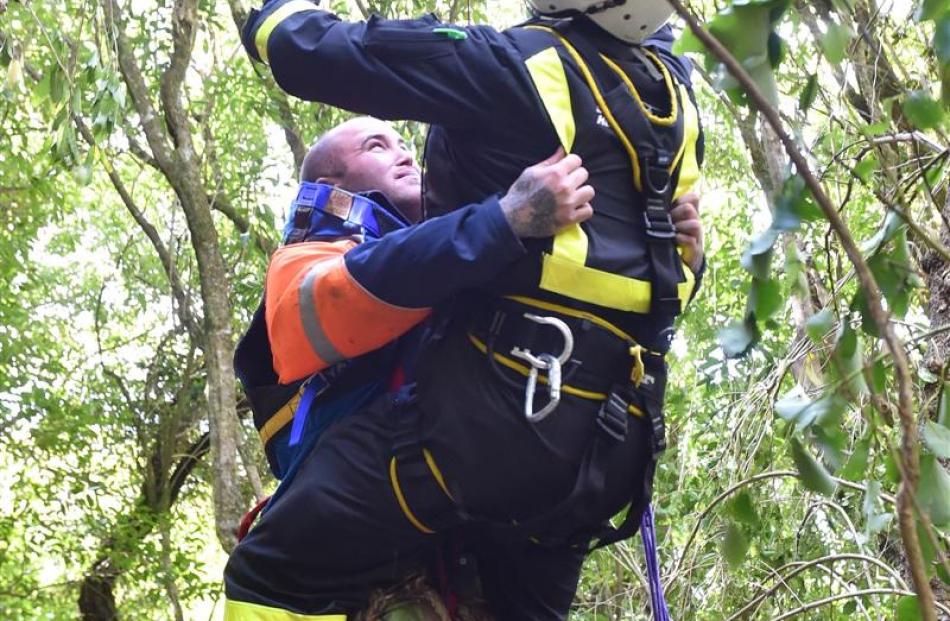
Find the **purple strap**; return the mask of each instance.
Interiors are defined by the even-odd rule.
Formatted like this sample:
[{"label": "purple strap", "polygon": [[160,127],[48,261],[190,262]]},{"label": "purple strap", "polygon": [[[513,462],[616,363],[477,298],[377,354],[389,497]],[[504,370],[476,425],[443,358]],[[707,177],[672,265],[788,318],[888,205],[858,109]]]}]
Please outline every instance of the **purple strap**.
[{"label": "purple strap", "polygon": [[670,616],[663,590],[660,574],[652,505],[648,505],[642,515],[640,531],[643,542],[646,565],[650,589],[651,603],[654,621],[670,621]]}]

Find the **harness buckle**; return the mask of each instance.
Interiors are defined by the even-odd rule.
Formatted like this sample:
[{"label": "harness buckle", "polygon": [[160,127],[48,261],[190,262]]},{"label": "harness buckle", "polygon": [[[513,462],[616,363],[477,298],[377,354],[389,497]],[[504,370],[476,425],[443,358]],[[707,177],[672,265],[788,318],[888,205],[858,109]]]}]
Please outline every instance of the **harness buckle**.
[{"label": "harness buckle", "polygon": [[623,441],[626,436],[628,423],[627,421],[629,404],[618,394],[617,390],[612,390],[598,412],[597,418],[597,422],[601,429],[611,437],[618,441]]},{"label": "harness buckle", "polygon": [[661,199],[649,199],[644,210],[644,217],[646,232],[649,237],[660,240],[667,240],[675,238],[676,234],[676,229],[665,201]]},{"label": "harness buckle", "polygon": [[[548,325],[554,327],[561,333],[564,343],[561,353],[557,356],[549,353],[534,354],[528,348],[514,347],[510,352],[512,356],[527,362],[531,365],[525,388],[525,396],[524,409],[526,419],[530,422],[535,423],[539,422],[548,416],[557,406],[561,398],[562,366],[568,362],[573,351],[574,345],[573,333],[567,323],[557,317],[541,316],[525,312],[524,317],[529,320],[542,325]],[[540,371],[547,371],[548,389],[549,402],[538,411],[534,410],[534,400]]]}]

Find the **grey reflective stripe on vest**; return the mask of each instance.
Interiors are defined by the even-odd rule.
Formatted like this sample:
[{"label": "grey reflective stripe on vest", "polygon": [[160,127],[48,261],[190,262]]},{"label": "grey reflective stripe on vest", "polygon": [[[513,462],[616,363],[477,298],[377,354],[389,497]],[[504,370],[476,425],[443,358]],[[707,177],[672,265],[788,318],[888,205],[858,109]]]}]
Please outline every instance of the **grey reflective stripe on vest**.
[{"label": "grey reflective stripe on vest", "polygon": [[301,319],[304,330],[312,349],[326,364],[331,365],[346,359],[331,343],[321,325],[314,299],[314,285],[316,278],[326,270],[326,264],[319,263],[311,268],[301,284],[298,292],[300,304]]}]

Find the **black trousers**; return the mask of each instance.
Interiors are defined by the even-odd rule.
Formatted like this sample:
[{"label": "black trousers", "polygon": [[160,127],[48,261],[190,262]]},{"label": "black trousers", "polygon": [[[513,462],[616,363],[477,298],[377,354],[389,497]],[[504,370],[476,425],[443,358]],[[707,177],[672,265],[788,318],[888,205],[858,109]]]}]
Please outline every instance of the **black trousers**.
[{"label": "black trousers", "polygon": [[[577,485],[579,472],[598,429],[595,420],[600,403],[567,395],[554,413],[536,425],[524,419],[522,393],[499,382],[481,354],[460,331],[431,346],[420,364],[420,384],[416,401],[398,407],[387,397],[329,429],[301,465],[295,479],[233,552],[225,572],[226,596],[231,600],[254,603],[307,614],[351,612],[363,607],[373,589],[388,587],[414,569],[427,564],[440,549],[439,533],[461,532],[466,548],[477,560],[484,595],[498,620],[566,619],[586,552],[586,536],[633,499],[637,505],[650,460],[647,424],[632,416],[626,437],[607,453],[607,478],[602,493],[582,507],[565,507],[553,512]],[[428,455],[405,463],[414,449],[398,439],[416,436]]]}]

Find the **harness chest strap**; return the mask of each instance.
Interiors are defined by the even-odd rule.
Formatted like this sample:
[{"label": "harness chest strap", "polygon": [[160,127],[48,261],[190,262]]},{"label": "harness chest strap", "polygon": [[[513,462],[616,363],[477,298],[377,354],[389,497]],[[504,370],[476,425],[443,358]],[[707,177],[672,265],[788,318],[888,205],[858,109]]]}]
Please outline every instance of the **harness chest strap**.
[{"label": "harness chest strap", "polygon": [[[669,70],[654,53],[646,49],[642,51],[652,64],[651,68],[662,76],[670,99],[670,114],[665,117],[657,115],[645,105],[635,85],[616,63],[599,53],[588,53],[600,68],[597,73],[605,75],[616,84],[624,83],[636,103],[635,110],[611,110],[594,74],[582,55],[562,33],[546,26],[530,25],[525,28],[547,31],[556,37],[574,61],[604,117],[630,157],[633,186],[639,190],[648,189],[638,147],[628,134],[652,135],[652,125],[676,132],[678,147],[667,159],[669,179],[678,173],[680,178],[671,196],[683,195],[699,177],[696,149],[699,134],[698,115],[685,87],[675,83]],[[550,253],[544,254],[540,287],[545,290],[608,308],[639,313],[649,313],[654,306],[654,283],[601,270],[587,266],[589,242],[582,226],[573,225],[555,237]],[[547,48],[527,59],[525,63],[560,141],[569,153],[572,149],[576,131],[569,86],[563,64],[555,48]],[[663,242],[670,247],[669,256],[661,256],[651,249],[653,260],[670,263],[669,267],[658,269],[663,282],[657,294],[674,314],[685,308],[695,285],[695,277],[689,269],[683,269],[675,244]],[[663,217],[668,221],[669,196],[664,196]],[[655,218],[646,220],[648,228],[656,226]],[[632,123],[638,128],[635,132],[628,128]]]}]

